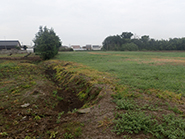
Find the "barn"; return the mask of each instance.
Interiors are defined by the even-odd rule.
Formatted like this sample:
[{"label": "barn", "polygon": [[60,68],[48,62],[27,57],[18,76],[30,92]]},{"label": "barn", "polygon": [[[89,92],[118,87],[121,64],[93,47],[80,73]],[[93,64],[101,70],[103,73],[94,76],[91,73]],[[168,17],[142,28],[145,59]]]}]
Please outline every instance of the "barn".
[{"label": "barn", "polygon": [[1,41],[0,39],[0,50],[4,49],[9,50],[14,49],[21,48],[21,45],[19,41],[17,40],[5,40]]}]

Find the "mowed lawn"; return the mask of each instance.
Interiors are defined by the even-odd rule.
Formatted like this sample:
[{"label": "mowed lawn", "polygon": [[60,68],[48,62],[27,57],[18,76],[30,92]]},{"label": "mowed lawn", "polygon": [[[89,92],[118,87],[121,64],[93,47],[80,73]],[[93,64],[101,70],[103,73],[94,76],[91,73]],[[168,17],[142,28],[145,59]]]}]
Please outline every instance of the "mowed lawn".
[{"label": "mowed lawn", "polygon": [[181,93],[185,97],[185,52],[113,52],[91,51],[86,51],[84,52],[61,52],[57,55],[55,59],[58,59],[66,61],[70,61],[74,62],[81,63],[97,70],[110,73],[113,76],[118,79],[118,84],[126,85],[134,89],[139,89],[143,91],[150,89],[158,89],[162,91],[166,91],[165,90],[177,93]]}]

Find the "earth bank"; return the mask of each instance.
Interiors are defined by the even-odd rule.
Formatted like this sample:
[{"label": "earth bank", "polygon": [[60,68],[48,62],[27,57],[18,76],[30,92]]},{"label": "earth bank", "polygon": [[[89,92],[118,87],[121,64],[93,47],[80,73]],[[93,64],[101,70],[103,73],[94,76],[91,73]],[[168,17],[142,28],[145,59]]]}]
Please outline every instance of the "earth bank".
[{"label": "earth bank", "polygon": [[[2,86],[0,92],[1,97],[0,118],[0,138],[11,138],[9,139],[18,138],[58,138],[105,138],[105,133],[107,137],[116,136],[111,132],[107,132],[111,135],[107,135],[106,131],[110,129],[105,128],[111,126],[113,118],[114,104],[110,100],[111,86],[103,83],[108,83],[110,79],[106,79],[103,74],[97,71],[93,71],[84,66],[73,63],[52,60],[44,62],[41,64],[32,64],[29,57],[29,59],[17,60],[18,59],[9,61],[5,60],[1,61],[2,68],[1,69],[1,78],[0,82]],[[88,73],[92,73],[88,77]]]}]

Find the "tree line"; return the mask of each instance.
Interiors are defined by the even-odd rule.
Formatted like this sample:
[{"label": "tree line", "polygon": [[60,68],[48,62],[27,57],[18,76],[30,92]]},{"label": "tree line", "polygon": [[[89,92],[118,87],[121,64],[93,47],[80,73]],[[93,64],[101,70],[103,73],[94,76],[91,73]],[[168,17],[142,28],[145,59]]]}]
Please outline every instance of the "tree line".
[{"label": "tree line", "polygon": [[[103,42],[103,50],[120,51],[142,51],[146,50],[150,51],[155,50],[185,50],[185,37],[183,38],[175,38],[167,40],[158,40],[152,39],[147,35],[141,36],[141,38],[139,38],[133,37],[133,33],[129,32],[124,32],[120,35],[107,36]],[[60,39],[56,34],[53,28],[49,29],[45,26],[46,27],[39,26],[39,30],[36,34],[34,40],[33,38],[34,45],[35,43],[34,48],[35,53],[39,55],[45,60],[53,58],[58,52],[59,48],[62,44],[61,40]]]},{"label": "tree line", "polygon": [[181,38],[171,38],[168,40],[156,40],[151,38],[147,35],[144,35],[139,38],[140,37],[133,37],[134,34],[130,32],[124,32],[120,35],[107,36],[103,42],[103,50],[120,51],[146,51],[165,50],[185,50],[185,37]]}]

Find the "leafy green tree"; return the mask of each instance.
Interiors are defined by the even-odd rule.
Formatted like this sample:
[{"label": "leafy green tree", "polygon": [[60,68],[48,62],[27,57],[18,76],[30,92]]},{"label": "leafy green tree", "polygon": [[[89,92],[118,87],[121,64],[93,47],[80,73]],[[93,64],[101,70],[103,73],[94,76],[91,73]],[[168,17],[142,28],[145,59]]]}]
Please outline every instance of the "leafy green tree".
[{"label": "leafy green tree", "polygon": [[58,52],[58,50],[61,45],[60,39],[56,34],[52,28],[50,29],[48,29],[45,25],[44,29],[41,25],[37,34],[36,34],[34,39],[33,41],[35,44],[34,49],[35,47],[35,52],[39,54],[44,60],[53,58]]}]

